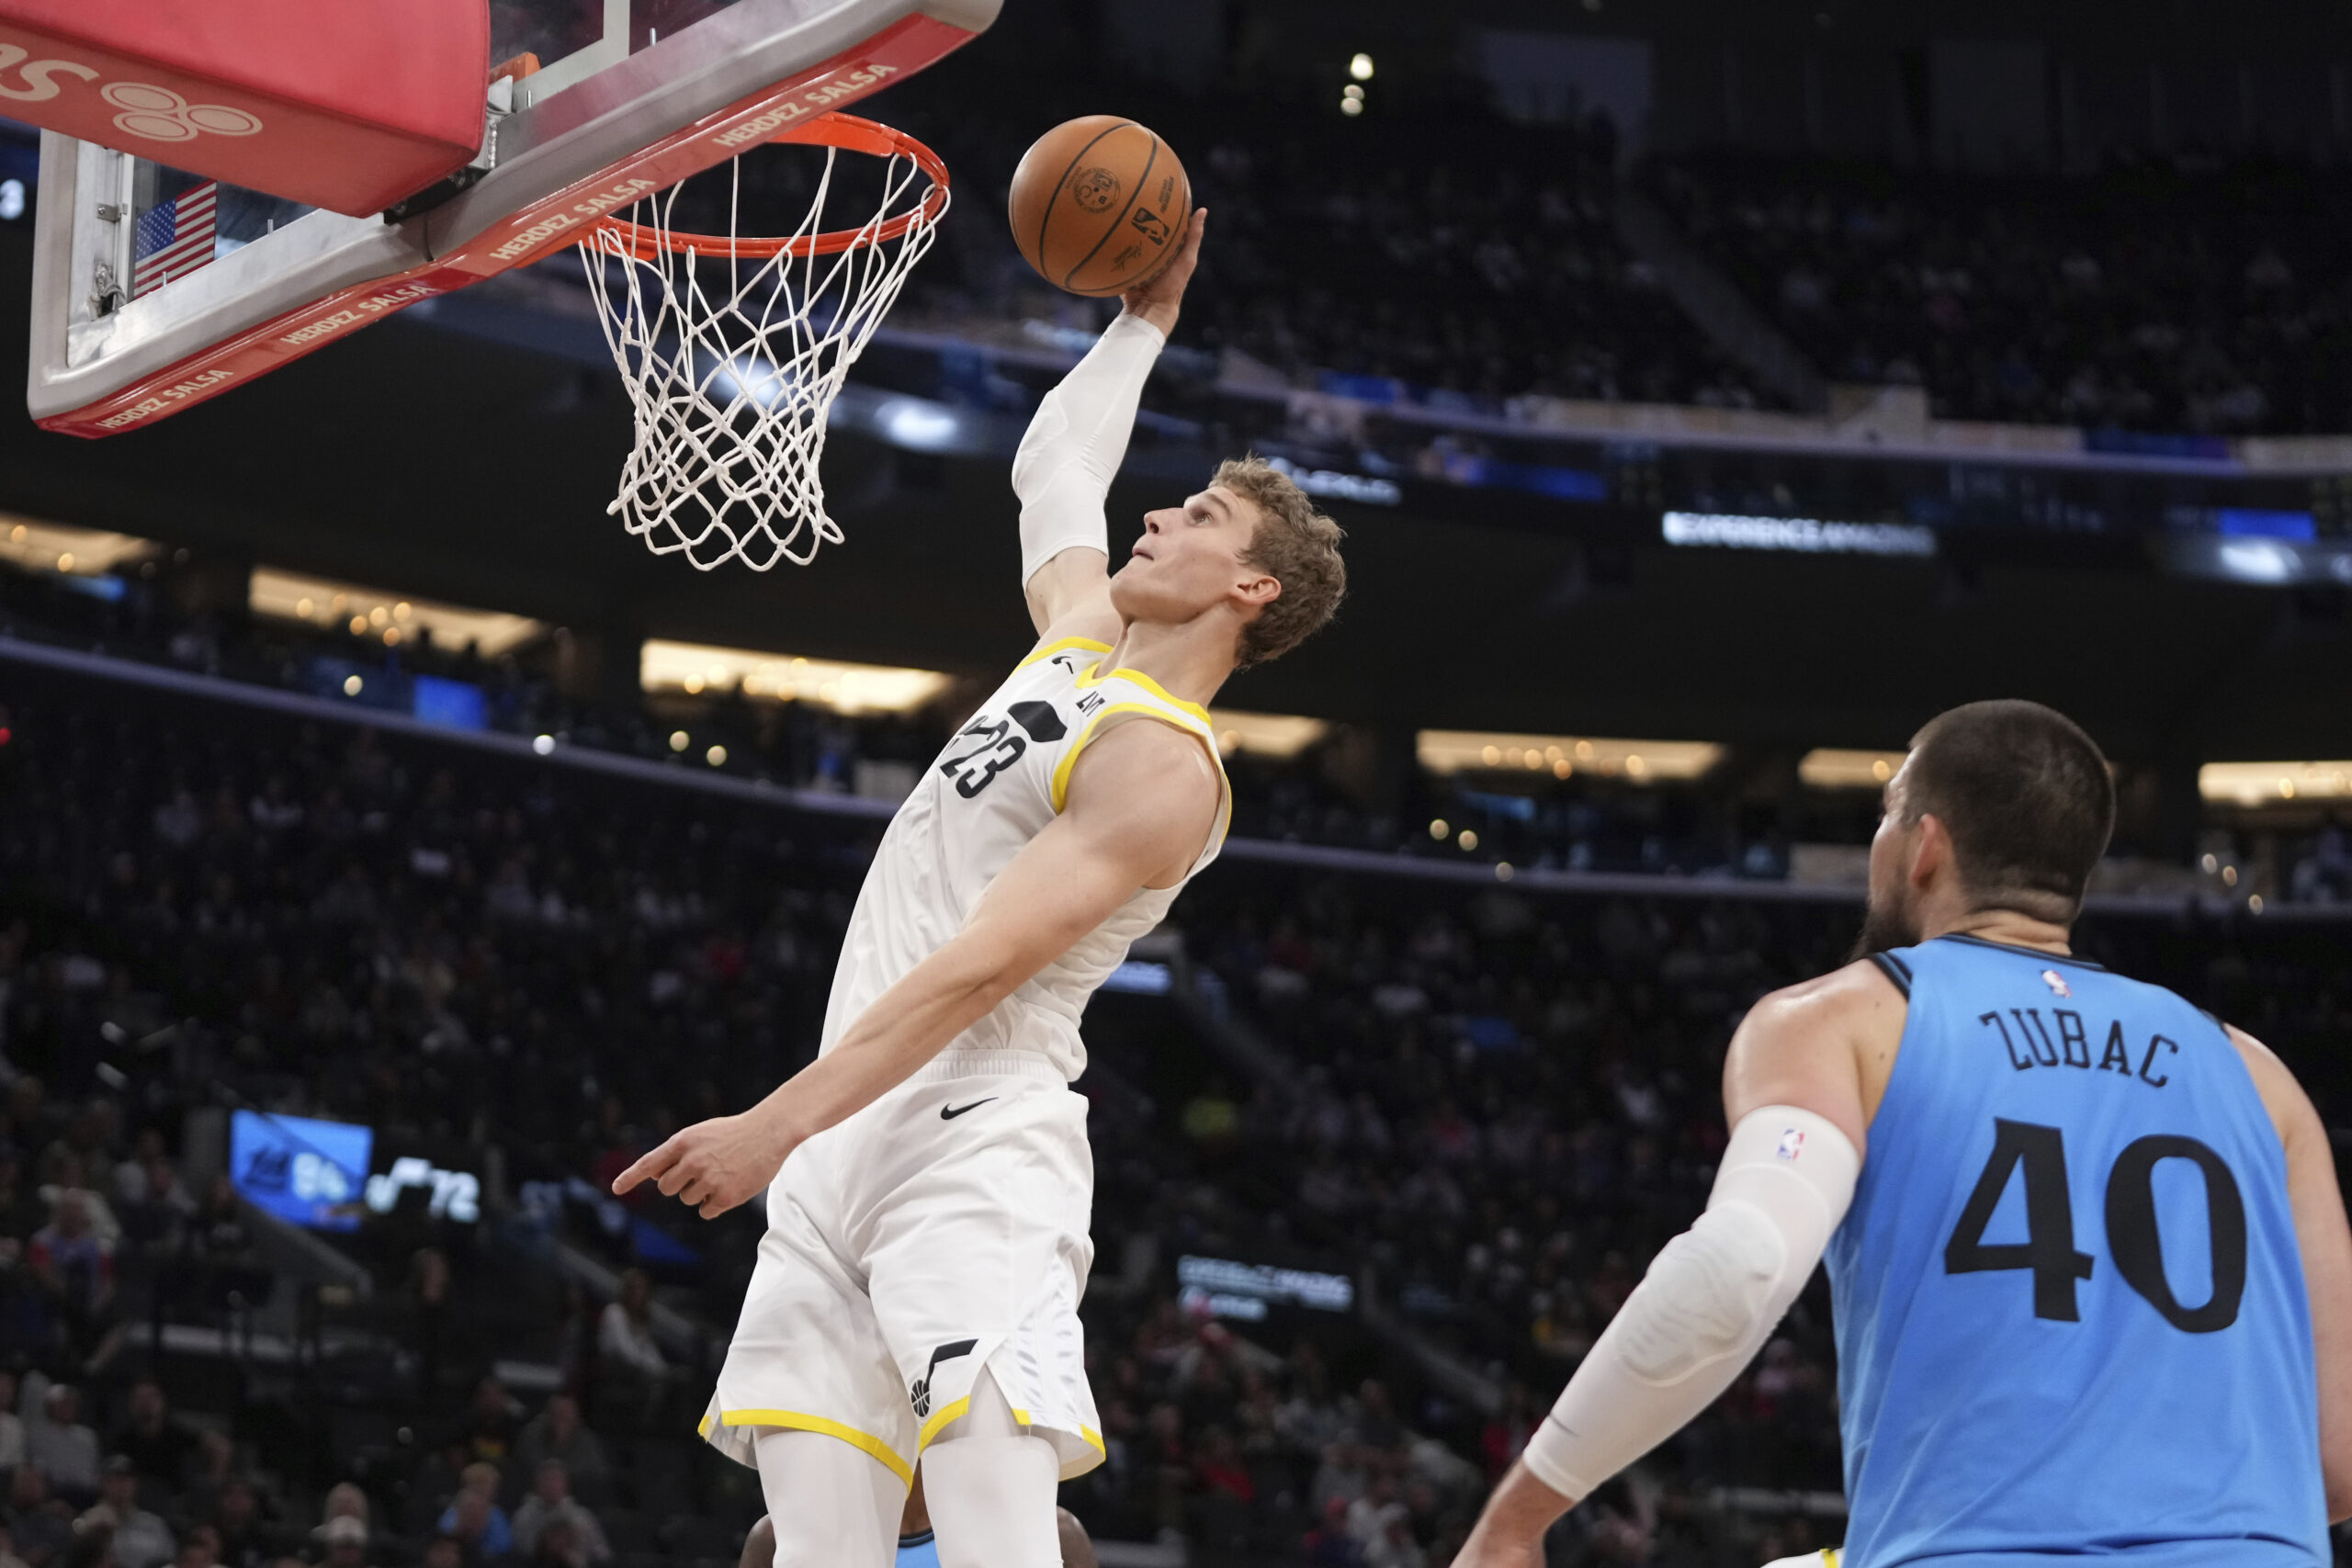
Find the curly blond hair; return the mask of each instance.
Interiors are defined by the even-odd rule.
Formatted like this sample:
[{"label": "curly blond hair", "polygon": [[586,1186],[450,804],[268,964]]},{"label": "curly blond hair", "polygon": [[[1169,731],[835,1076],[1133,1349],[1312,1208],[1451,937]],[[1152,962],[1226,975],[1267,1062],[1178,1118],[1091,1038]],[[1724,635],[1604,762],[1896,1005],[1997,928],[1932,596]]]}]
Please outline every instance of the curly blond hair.
[{"label": "curly blond hair", "polygon": [[1243,668],[1274,660],[1330,622],[1346,592],[1346,571],[1338,547],[1345,536],[1340,525],[1317,510],[1312,501],[1295,481],[1262,458],[1253,454],[1222,462],[1212,480],[1250,502],[1260,514],[1251,543],[1240,557],[1243,563],[1274,576],[1282,591],[1240,634],[1238,663]]}]

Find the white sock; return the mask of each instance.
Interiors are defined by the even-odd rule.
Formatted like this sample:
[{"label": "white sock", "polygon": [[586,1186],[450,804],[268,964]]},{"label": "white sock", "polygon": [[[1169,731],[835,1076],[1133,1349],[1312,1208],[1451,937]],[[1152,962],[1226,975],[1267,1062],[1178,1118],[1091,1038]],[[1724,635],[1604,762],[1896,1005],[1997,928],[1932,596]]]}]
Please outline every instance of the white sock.
[{"label": "white sock", "polygon": [[1046,1438],[1023,1433],[992,1375],[983,1370],[973,1390],[969,1409],[924,1451],[922,1461],[924,1487],[942,1568],[1061,1568],[1057,1511],[1059,1465],[1054,1448]]},{"label": "white sock", "polygon": [[834,1437],[800,1429],[766,1430],[755,1441],[755,1457],[776,1543],[772,1568],[893,1568],[899,1525],[909,1489],[895,1472],[867,1453]]}]

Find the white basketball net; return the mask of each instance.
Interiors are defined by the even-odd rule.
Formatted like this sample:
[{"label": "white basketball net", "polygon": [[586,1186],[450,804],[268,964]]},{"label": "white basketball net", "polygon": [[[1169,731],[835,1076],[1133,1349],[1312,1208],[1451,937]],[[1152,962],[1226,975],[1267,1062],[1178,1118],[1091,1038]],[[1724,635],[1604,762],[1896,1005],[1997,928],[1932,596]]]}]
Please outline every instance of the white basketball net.
[{"label": "white basketball net", "polygon": [[[669,246],[676,186],[616,216],[649,233],[661,246],[642,260],[625,234],[602,227],[580,244],[587,278],[634,411],[634,440],[611,511],[657,554],[679,553],[706,571],[734,558],[763,571],[784,560],[806,566],[822,545],[844,537],[827,512],[820,468],[829,411],[854,364],[935,235],[946,192],[931,212],[922,210],[933,184],[910,155],[888,158],[881,205],[845,250],[820,255],[806,243],[819,235],[840,149],[829,147],[816,197],[787,248],[762,260]],[[883,225],[910,212],[913,218],[897,239],[881,238]],[[741,192],[740,168],[729,205],[729,237]]]}]

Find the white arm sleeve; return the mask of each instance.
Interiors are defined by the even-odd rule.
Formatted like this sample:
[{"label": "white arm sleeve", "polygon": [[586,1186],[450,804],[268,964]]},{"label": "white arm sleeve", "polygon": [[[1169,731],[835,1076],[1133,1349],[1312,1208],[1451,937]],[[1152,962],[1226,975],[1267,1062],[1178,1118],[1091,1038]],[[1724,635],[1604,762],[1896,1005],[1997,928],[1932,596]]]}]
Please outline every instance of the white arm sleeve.
[{"label": "white arm sleeve", "polygon": [[1758,1350],[1808,1280],[1851,1201],[1861,1162],[1850,1141],[1825,1118],[1798,1108],[1770,1105],[1747,1113],[1734,1129],[1704,1214],[1660,1252],[1528,1443],[1524,1455],[1529,1471],[1553,1490],[1579,1500],[1685,1425],[1721,1395]]},{"label": "white arm sleeve", "polygon": [[1018,449],[1012,468],[1012,485],[1021,502],[1022,579],[1024,586],[1046,562],[1067,548],[1084,547],[1107,553],[1107,523],[1103,510],[1109,484],[1121,465],[1136,419],[1143,386],[1166,340],[1158,329],[1135,315],[1122,314],[1103,333],[1092,349],[1043,400]]}]

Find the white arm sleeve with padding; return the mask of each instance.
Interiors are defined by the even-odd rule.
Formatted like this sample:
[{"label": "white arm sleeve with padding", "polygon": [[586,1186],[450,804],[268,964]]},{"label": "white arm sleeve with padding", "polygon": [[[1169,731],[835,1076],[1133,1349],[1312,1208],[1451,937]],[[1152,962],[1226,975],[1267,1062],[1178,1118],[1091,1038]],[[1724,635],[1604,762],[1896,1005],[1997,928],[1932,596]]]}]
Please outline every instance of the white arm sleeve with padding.
[{"label": "white arm sleeve with padding", "polygon": [[1123,313],[1102,334],[1091,350],[1042,401],[1017,451],[1012,468],[1012,485],[1021,502],[1022,578],[1024,586],[1046,562],[1067,548],[1084,547],[1108,553],[1104,506],[1109,485],[1123,462],[1145,382],[1166,341],[1159,330],[1136,316]]},{"label": "white arm sleeve with padding", "polygon": [[1720,1396],[1758,1351],[1804,1286],[1851,1201],[1861,1162],[1850,1141],[1826,1118],[1798,1108],[1770,1105],[1750,1112],[1734,1128],[1704,1214],[1664,1248],[1579,1368],[1524,1450],[1528,1470],[1553,1490],[1579,1500],[1678,1430]]}]

